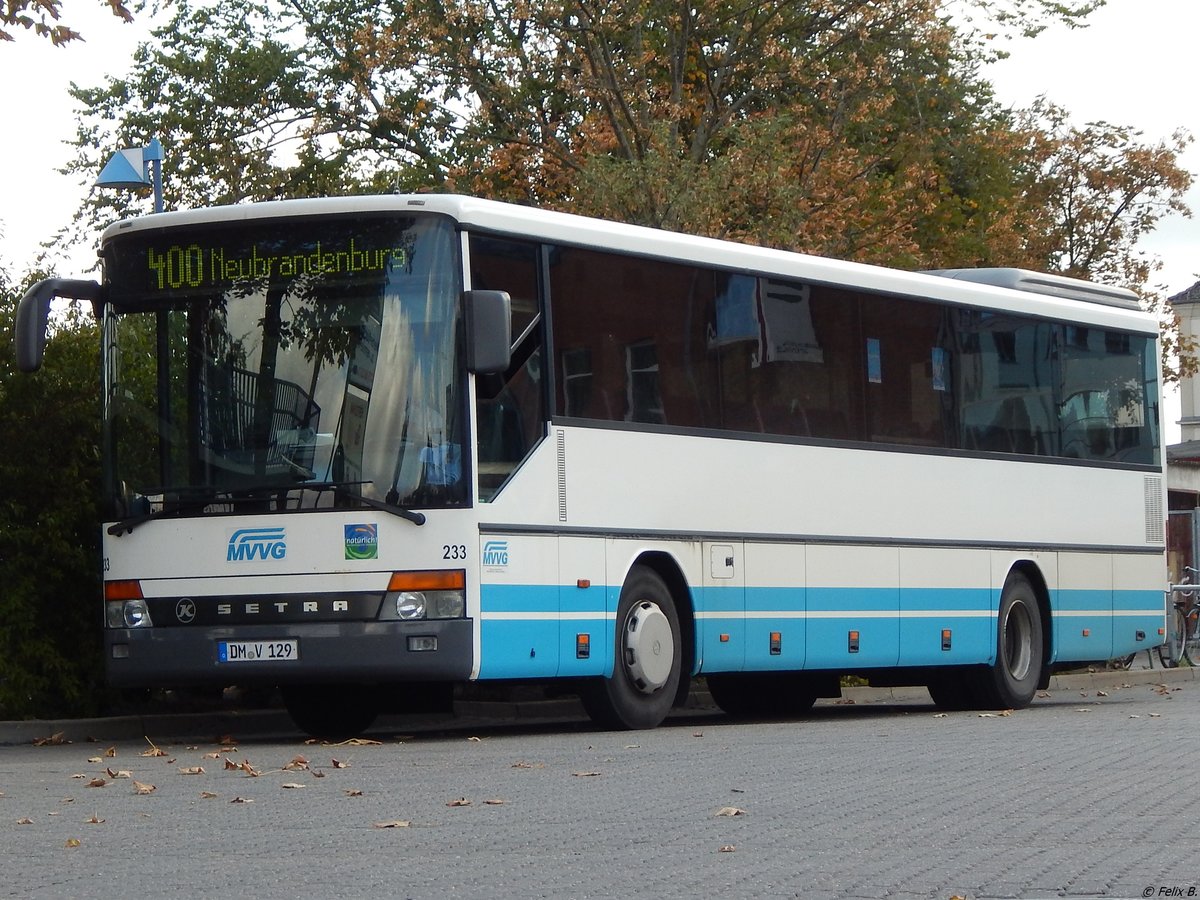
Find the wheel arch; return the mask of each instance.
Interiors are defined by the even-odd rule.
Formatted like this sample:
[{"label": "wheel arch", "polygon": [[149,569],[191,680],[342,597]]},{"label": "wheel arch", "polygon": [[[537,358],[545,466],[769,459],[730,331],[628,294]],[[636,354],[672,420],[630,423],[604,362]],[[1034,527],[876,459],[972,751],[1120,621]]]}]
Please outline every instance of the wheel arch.
[{"label": "wheel arch", "polygon": [[1041,667],[1038,686],[1041,690],[1048,686],[1051,669],[1051,662],[1054,658],[1054,645],[1055,637],[1052,625],[1052,615],[1050,595],[1046,580],[1040,567],[1033,559],[1021,559],[1014,562],[1008,573],[1018,572],[1027,579],[1034,592],[1037,599],[1042,628],[1043,640]]},{"label": "wheel arch", "polygon": [[675,704],[680,706],[686,697],[691,678],[696,674],[696,636],[694,602],[689,584],[678,561],[669,553],[662,551],[645,551],[637,556],[632,565],[645,567],[655,572],[663,581],[671,595],[679,622],[682,656],[680,685]]}]

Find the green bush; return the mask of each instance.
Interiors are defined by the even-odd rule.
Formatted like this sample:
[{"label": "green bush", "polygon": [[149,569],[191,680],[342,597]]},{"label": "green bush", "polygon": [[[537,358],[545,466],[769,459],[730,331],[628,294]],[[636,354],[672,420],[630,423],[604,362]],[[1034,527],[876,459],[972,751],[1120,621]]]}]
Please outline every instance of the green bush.
[{"label": "green bush", "polygon": [[0,311],[0,719],[31,718],[92,714],[101,710],[104,698],[101,634],[99,511],[100,461],[99,331],[89,316],[77,311],[57,314],[42,370],[32,375],[16,372],[11,334],[19,292],[6,283],[0,271],[3,307]]}]

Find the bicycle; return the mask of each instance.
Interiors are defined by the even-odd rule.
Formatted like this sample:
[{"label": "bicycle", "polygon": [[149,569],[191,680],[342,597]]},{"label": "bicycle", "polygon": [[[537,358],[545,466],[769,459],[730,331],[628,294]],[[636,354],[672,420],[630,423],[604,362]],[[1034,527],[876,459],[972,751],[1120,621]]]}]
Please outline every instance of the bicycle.
[{"label": "bicycle", "polygon": [[1158,647],[1159,658],[1164,668],[1177,667],[1182,659],[1186,658],[1190,666],[1200,667],[1200,584],[1192,581],[1192,575],[1200,576],[1200,570],[1187,565],[1182,583],[1169,585],[1169,591],[1173,598],[1166,642]]}]

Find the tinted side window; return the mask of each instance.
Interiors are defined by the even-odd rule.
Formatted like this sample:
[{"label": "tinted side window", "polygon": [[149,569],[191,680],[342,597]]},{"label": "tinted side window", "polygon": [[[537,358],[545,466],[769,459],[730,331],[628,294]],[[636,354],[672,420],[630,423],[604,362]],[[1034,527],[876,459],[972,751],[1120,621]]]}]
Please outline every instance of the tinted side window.
[{"label": "tinted side window", "polygon": [[712,376],[708,363],[707,330],[712,299],[713,274],[698,268],[572,248],[552,249],[549,272],[556,373],[555,411],[560,415],[685,427],[714,427],[716,423],[710,401]]},{"label": "tinted side window", "polygon": [[472,235],[470,242],[471,285],[474,289],[506,290],[511,296],[513,349],[512,364],[502,378],[491,376],[477,380],[476,440],[479,461],[478,482],[480,498],[485,501],[494,496],[507,478],[543,435],[543,342],[539,297],[539,247],[535,244]]},{"label": "tinted side window", "polygon": [[976,450],[1025,454],[1056,455],[1058,451],[1058,428],[1052,368],[1054,328],[1051,324],[1008,315],[970,310],[959,310],[953,313],[958,343],[956,358],[956,392],[960,405],[959,447]]}]

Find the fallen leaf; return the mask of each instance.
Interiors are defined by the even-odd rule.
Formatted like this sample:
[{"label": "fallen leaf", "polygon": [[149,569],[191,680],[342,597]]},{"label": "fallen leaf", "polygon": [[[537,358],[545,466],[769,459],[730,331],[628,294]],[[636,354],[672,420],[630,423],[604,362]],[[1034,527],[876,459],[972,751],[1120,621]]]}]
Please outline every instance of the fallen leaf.
[{"label": "fallen leaf", "polygon": [[103,758],[98,756],[94,757],[90,757],[87,761],[91,764],[98,764],[103,762]]},{"label": "fallen leaf", "polygon": [[493,798],[491,799],[485,799],[484,804],[487,805],[504,805],[506,801],[501,798]]},{"label": "fallen leaf", "polygon": [[745,815],[746,811],[740,808],[731,806],[727,806],[719,809],[715,814],[716,816],[725,817],[733,817]]},{"label": "fallen leaf", "polygon": [[202,791],[199,796],[203,799],[213,799],[219,796],[215,793],[210,791]]},{"label": "fallen leaf", "polygon": [[692,737],[695,738],[702,738],[705,734],[701,731],[697,731],[692,733]]},{"label": "fallen leaf", "polygon": [[533,764],[522,761],[518,761],[511,766],[512,768],[521,769],[527,769],[544,768],[544,764],[539,763]]},{"label": "fallen leaf", "polygon": [[1099,689],[1096,693],[1097,698],[1098,697],[1107,697],[1110,695],[1104,691],[1100,690]]},{"label": "fallen leaf", "polygon": [[100,788],[105,787],[108,783],[103,777],[97,777],[90,780],[85,787],[92,788]]},{"label": "fallen leaf", "polygon": [[235,804],[241,804],[250,803],[254,802],[253,799],[249,799],[238,796],[236,796],[229,802]]},{"label": "fallen leaf", "polygon": [[165,757],[169,754],[159,748],[151,742],[150,748],[141,752],[139,756],[146,757]]},{"label": "fallen leaf", "polygon": [[38,738],[33,741],[33,746],[47,746],[60,745],[69,743],[65,738],[65,732],[56,732],[46,737]]},{"label": "fallen leaf", "polygon": [[202,759],[211,759],[213,760],[221,758],[221,751],[212,751],[202,755]]},{"label": "fallen leaf", "polygon": [[359,797],[363,796],[363,791],[359,789],[348,789],[344,791],[345,795],[351,797]]},{"label": "fallen leaf", "polygon": [[330,760],[333,768],[338,769],[342,769],[350,767],[350,763],[348,762],[334,758]]},{"label": "fallen leaf", "polygon": [[723,845],[718,848],[718,852],[728,853],[735,852],[736,848],[734,845]]},{"label": "fallen leaf", "polygon": [[243,760],[242,763],[235,767],[242,770],[245,774],[245,777],[259,777],[260,772],[251,765],[248,760]]},{"label": "fallen leaf", "polygon": [[115,758],[117,755],[116,746],[110,746],[104,751],[104,756],[108,758]]},{"label": "fallen leaf", "polygon": [[76,848],[81,846],[81,841],[77,838],[68,838],[64,845],[65,848]]},{"label": "fallen leaf", "polygon": [[933,715],[933,718],[947,718],[949,714],[945,713],[939,713]]},{"label": "fallen leaf", "polygon": [[1091,708],[1076,708],[1075,712],[1089,713],[1092,711]]},{"label": "fallen leaf", "polygon": [[1140,718],[1140,714],[1131,714],[1130,713],[1129,718],[1133,719],[1136,718]]},{"label": "fallen leaf", "polygon": [[445,806],[452,807],[466,807],[471,805],[472,801],[464,797],[447,802]]},{"label": "fallen leaf", "polygon": [[332,746],[382,746],[382,741],[356,737],[335,744]]},{"label": "fallen leaf", "polygon": [[93,816],[85,820],[85,824],[103,824],[105,821],[105,819],[100,818],[93,814]]},{"label": "fallen leaf", "polygon": [[304,784],[293,782],[286,782],[281,785],[281,788],[286,789],[302,789],[306,786]]},{"label": "fallen leaf", "polygon": [[87,775],[82,773],[77,773],[70,775],[71,779],[83,779],[87,777]]},{"label": "fallen leaf", "polygon": [[182,767],[178,769],[179,773],[183,775],[202,775],[206,773],[202,766],[192,766],[190,767]]},{"label": "fallen leaf", "polygon": [[321,770],[314,769],[310,771],[313,778],[321,778],[325,777],[325,773]]},{"label": "fallen leaf", "polygon": [[573,772],[571,776],[578,777],[598,777],[602,774],[597,771],[581,771],[579,772]]},{"label": "fallen leaf", "polygon": [[236,770],[240,768],[239,764],[235,763],[231,760],[225,757],[224,764],[224,770]]},{"label": "fallen leaf", "polygon": [[1038,692],[1036,696],[1042,699],[1047,699],[1051,697],[1050,692],[1044,690]]},{"label": "fallen leaf", "polygon": [[412,822],[404,820],[393,820],[391,821],[374,823],[373,827],[378,829],[399,828],[409,828]]},{"label": "fallen leaf", "polygon": [[33,820],[27,817],[20,818],[16,822],[17,825],[33,825]]},{"label": "fallen leaf", "polygon": [[135,794],[140,795],[147,795],[152,793],[156,790],[156,786],[152,784],[144,783],[135,780],[133,783],[135,790]]},{"label": "fallen leaf", "polygon": [[476,736],[472,736],[467,738],[468,742],[482,742],[482,738]]},{"label": "fallen leaf", "polygon": [[[233,745],[237,743],[231,735],[227,734],[225,735],[219,736],[215,742],[223,747]],[[223,752],[236,752],[236,746],[231,750],[226,750]]]},{"label": "fallen leaf", "polygon": [[283,770],[307,770],[309,766],[309,761],[303,755],[297,755],[288,763],[283,766]]}]

